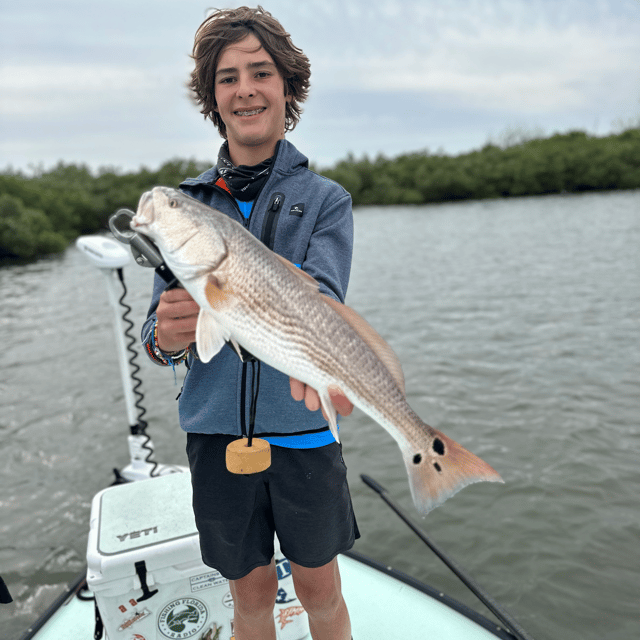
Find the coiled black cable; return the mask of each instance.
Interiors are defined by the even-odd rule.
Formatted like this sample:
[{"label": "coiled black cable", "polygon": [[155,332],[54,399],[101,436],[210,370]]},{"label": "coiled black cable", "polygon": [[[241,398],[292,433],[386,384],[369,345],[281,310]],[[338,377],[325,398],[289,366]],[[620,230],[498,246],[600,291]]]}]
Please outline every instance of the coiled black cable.
[{"label": "coiled black cable", "polygon": [[127,294],[127,289],[124,280],[123,268],[117,268],[117,274],[123,288],[123,293],[119,300],[120,305],[125,309],[122,315],[122,321],[127,325],[124,330],[124,334],[128,341],[126,347],[130,354],[129,363],[132,369],[130,376],[134,383],[132,390],[136,398],[134,405],[138,412],[136,425],[131,425],[131,435],[140,435],[145,436],[146,440],[142,443],[141,448],[145,449],[148,453],[144,461],[152,466],[150,473],[150,477],[155,477],[158,464],[153,458],[154,450],[148,445],[152,438],[145,432],[148,424],[144,419],[147,410],[141,405],[144,399],[144,395],[140,389],[142,385],[142,381],[137,374],[141,370],[137,362],[138,352],[133,348],[137,341],[131,332],[135,326],[129,316],[133,309],[124,301]]}]

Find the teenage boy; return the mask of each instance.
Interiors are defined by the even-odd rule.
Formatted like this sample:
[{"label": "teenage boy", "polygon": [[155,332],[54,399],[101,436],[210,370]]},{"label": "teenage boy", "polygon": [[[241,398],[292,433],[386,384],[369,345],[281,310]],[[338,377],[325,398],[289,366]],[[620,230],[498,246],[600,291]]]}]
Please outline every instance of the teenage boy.
[{"label": "teenage boy", "polygon": [[[228,577],[235,606],[234,630],[236,640],[276,640],[273,611],[277,588],[272,542],[276,531],[284,554],[289,559],[297,595],[307,612],[313,640],[350,640],[350,620],[342,594],[336,555],[350,548],[359,534],[353,511],[341,451],[330,432],[315,391],[264,364],[240,359],[230,346],[205,365],[198,360],[194,345],[198,306],[184,289],[164,290],[164,284],[156,277],[150,314],[143,329],[147,351],[155,362],[166,365],[186,360],[188,369],[179,403],[180,424],[187,433],[187,450],[193,482],[193,503],[204,562]],[[190,86],[203,114],[214,122],[224,140],[216,165],[197,178],[185,180],[180,186],[183,191],[239,221],[270,247],[317,279],[322,292],[343,302],[349,278],[353,236],[351,197],[342,187],[309,171],[307,158],[283,137],[296,126],[308,92],[310,71],[308,58],[293,43],[278,21],[262,9],[215,10],[197,29],[193,52],[195,64]],[[271,443],[272,461],[268,470],[252,475],[235,475],[225,469],[226,444],[247,433],[248,428]],[[338,412],[347,416],[353,409],[347,398],[336,392],[332,398]]]}]

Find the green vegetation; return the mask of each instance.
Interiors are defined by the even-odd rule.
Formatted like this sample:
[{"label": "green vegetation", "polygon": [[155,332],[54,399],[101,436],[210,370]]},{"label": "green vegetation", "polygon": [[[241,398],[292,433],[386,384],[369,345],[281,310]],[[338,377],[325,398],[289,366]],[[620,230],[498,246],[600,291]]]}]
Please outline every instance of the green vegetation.
[{"label": "green vegetation", "polygon": [[489,144],[480,150],[454,157],[424,153],[407,154],[391,159],[380,156],[372,162],[367,158],[356,162],[352,157],[321,173],[341,184],[351,193],[355,204],[419,204],[445,201],[602,190],[640,188],[640,127],[609,137],[592,137],[581,131],[555,135],[546,139],[535,139],[504,148]]},{"label": "green vegetation", "polygon": [[109,169],[100,170],[96,176],[85,166],[67,165],[61,162],[51,170],[38,172],[32,176],[26,176],[20,173],[6,172],[0,174],[0,258],[11,258],[29,259],[64,250],[78,235],[94,233],[107,228],[108,217],[119,208],[126,207],[135,210],[141,194],[156,185],[175,186],[186,177],[198,175],[210,166],[200,163],[174,160],[163,164],[156,172],[143,168],[136,173],[122,173]]},{"label": "green vegetation", "polygon": [[[581,131],[524,141],[504,148],[490,144],[479,150],[453,157],[425,152],[406,154],[391,159],[381,156],[372,161],[365,157],[358,161],[352,155],[331,168],[319,172],[341,184],[352,194],[354,205],[420,204],[446,201],[603,190],[640,188],[640,128],[631,128],[619,134],[603,137],[591,136]],[[105,228],[109,216],[120,207],[135,209],[141,193],[156,185],[175,186],[186,177],[199,175],[209,165],[181,160],[171,160],[154,172],[144,168],[136,173],[124,173],[104,168],[95,175],[85,166],[59,164],[51,170],[37,172],[33,177],[9,171],[0,174],[0,257],[29,259],[63,250],[77,235],[93,233]]]}]

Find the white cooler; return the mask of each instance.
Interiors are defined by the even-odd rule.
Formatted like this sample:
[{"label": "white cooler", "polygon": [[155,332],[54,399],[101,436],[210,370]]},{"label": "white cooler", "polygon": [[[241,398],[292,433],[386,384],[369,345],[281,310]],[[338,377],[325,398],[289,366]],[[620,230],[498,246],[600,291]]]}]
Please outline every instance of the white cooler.
[{"label": "white cooler", "polygon": [[[89,589],[94,593],[107,640],[155,640],[192,638],[196,640],[233,640],[233,604],[227,580],[202,562],[192,507],[190,473],[176,473],[146,480],[110,487],[97,494],[93,499],[87,555],[88,568],[87,579]],[[274,613],[278,640],[300,640],[309,634],[308,618],[295,594],[289,563],[276,547],[276,565],[279,581]]]}]

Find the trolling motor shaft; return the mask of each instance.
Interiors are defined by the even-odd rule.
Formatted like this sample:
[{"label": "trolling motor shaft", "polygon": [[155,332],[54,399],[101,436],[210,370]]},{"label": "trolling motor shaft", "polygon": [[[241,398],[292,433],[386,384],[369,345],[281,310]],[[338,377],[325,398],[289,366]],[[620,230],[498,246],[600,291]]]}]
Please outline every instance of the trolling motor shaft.
[{"label": "trolling motor shaft", "polygon": [[[142,395],[138,388],[141,382],[135,375],[139,369],[134,361],[137,354],[133,348],[136,341],[128,332],[134,326],[128,316],[131,309],[124,301],[126,290],[123,275],[123,269],[130,261],[130,255],[121,244],[109,238],[96,235],[79,237],[76,241],[76,246],[103,274],[110,304],[113,311],[113,321],[116,344],[116,354],[118,358],[126,409],[130,432],[128,437],[130,462],[122,471],[122,476],[128,481],[140,480],[168,473],[187,471],[184,467],[156,463],[152,458],[154,450],[152,441],[145,431],[146,423],[143,419],[144,410],[140,403]],[[121,282],[124,292],[120,299],[115,288],[117,278]],[[122,243],[123,231],[118,237]],[[120,305],[126,310],[122,315]],[[130,340],[129,345],[125,341],[125,337]],[[123,321],[127,324],[128,328],[124,328]],[[134,395],[140,397],[136,402]]]}]

